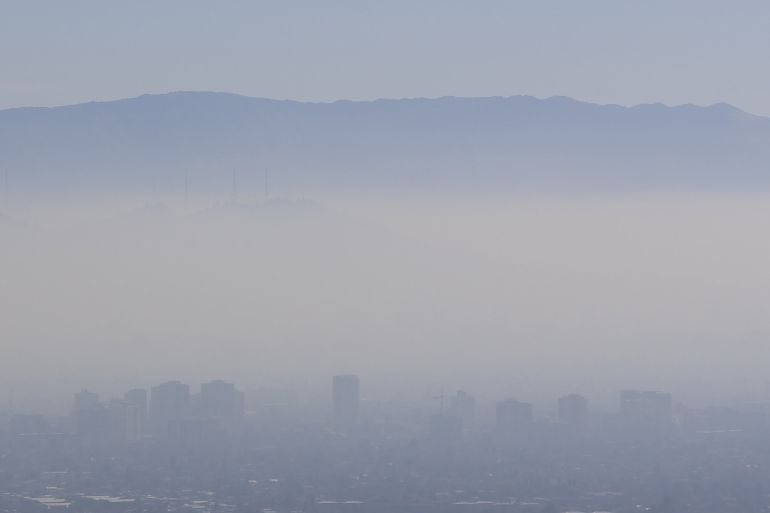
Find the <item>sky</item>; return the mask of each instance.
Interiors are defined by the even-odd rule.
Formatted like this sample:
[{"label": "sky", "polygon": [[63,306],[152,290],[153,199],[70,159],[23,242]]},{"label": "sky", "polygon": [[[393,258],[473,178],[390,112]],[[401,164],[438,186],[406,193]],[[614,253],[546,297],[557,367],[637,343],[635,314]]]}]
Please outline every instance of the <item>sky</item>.
[{"label": "sky", "polygon": [[457,96],[564,95],[583,100],[626,105],[651,102],[709,104],[725,101],[755,114],[770,115],[770,68],[764,64],[770,49],[770,3],[760,0],[713,1],[709,0],[477,0],[387,0],[271,0],[267,1],[141,0],[0,0],[0,108],[58,105],[180,90],[217,90],[262,97],[316,101],[351,99]]}]

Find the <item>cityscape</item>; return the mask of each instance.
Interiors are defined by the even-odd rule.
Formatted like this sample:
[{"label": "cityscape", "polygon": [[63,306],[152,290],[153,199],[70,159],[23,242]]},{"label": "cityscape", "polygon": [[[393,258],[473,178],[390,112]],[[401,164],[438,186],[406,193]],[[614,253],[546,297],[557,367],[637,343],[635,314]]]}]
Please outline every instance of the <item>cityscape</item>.
[{"label": "cityscape", "polygon": [[594,412],[587,397],[572,392],[555,399],[555,416],[538,415],[531,403],[507,397],[485,406],[465,390],[409,401],[367,401],[366,381],[349,374],[332,377],[326,404],[307,406],[289,389],[263,389],[249,398],[233,384],[219,379],[201,384],[197,392],[181,381],[168,381],[149,389],[131,389],[119,398],[104,400],[86,388],[74,394],[70,415],[62,417],[27,414],[5,415],[0,458],[0,510],[26,512],[50,511],[307,512],[535,512],[738,512],[765,511],[770,485],[770,402],[733,408],[691,409],[676,402],[668,392],[622,390],[615,411]]},{"label": "cityscape", "polygon": [[129,0],[0,0],[0,513],[770,513],[770,65],[770,1],[468,0]]}]

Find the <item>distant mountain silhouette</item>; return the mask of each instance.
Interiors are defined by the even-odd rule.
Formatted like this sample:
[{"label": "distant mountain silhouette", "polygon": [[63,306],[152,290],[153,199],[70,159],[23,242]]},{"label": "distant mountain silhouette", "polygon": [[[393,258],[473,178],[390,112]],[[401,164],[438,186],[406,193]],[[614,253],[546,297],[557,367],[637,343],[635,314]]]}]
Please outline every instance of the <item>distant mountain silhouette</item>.
[{"label": "distant mountain silhouette", "polygon": [[414,190],[441,188],[638,188],[653,187],[750,188],[770,186],[770,119],[751,115],[728,105],[667,107],[659,104],[626,107],[585,103],[562,97],[540,99],[524,96],[511,97],[414,99],[361,102],[308,103],[251,98],[225,93],[182,92],[52,108],[22,108],[0,111],[0,173],[7,172],[13,188],[47,190],[135,189],[179,190],[186,179],[197,191],[240,187],[258,195],[268,169],[270,186],[291,194],[307,194],[317,189]]}]

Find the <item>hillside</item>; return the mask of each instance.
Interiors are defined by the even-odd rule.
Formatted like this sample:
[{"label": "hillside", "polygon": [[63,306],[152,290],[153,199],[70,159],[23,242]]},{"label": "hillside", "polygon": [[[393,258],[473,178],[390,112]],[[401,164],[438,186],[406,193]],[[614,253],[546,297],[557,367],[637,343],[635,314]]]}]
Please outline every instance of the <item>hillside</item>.
[{"label": "hillside", "polygon": [[181,92],[115,101],[50,108],[23,108],[0,111],[0,169],[7,173],[14,189],[54,190],[132,189],[173,190],[183,186],[185,172],[192,188],[218,190],[230,188],[234,171],[241,188],[259,190],[269,169],[271,186],[288,194],[304,194],[317,189],[412,190],[443,188],[641,188],[652,187],[751,188],[770,186],[770,119],[754,116],[722,103],[711,107],[647,105],[631,107],[592,104],[561,97],[544,99],[522,96],[509,97],[384,100],[361,102],[307,103],[261,99],[221,93]]}]

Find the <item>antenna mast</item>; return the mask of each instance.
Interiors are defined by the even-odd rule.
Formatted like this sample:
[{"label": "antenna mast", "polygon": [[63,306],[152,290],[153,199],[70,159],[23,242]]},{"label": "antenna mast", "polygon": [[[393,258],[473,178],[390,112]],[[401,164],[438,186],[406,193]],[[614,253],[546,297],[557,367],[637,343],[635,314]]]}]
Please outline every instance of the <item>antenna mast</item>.
[{"label": "antenna mast", "polygon": [[231,201],[234,205],[237,203],[238,197],[237,173],[235,168],[233,168],[232,173],[232,196]]},{"label": "antenna mast", "polygon": [[185,168],[184,181],[184,210],[186,214],[188,212],[189,198],[189,171]]},{"label": "antenna mast", "polygon": [[266,167],[264,173],[264,200],[266,204],[269,199],[270,195],[270,172],[269,168]]}]

